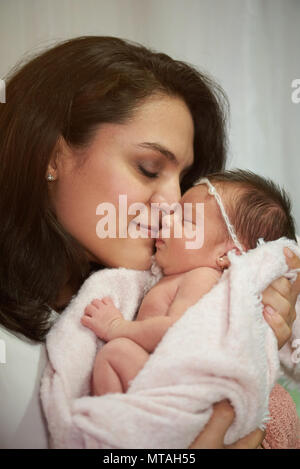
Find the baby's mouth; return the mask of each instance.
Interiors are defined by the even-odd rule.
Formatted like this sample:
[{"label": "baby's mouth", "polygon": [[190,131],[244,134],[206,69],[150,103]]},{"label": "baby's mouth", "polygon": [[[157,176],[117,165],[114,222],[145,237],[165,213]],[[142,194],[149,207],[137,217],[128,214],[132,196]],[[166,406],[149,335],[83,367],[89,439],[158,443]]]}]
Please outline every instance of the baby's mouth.
[{"label": "baby's mouth", "polygon": [[161,234],[158,234],[158,235],[155,242],[155,246],[159,247],[160,246],[164,245],[165,243],[164,239],[161,236]]}]

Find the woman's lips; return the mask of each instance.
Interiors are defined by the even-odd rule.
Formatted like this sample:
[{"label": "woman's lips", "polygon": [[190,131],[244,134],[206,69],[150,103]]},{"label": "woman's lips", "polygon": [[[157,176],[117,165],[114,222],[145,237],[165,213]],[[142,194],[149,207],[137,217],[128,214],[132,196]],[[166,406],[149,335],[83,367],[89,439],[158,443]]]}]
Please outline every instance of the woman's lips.
[{"label": "woman's lips", "polygon": [[140,229],[141,232],[143,232],[147,234],[149,238],[153,238],[152,239],[157,237],[158,233],[159,230],[152,227],[148,225],[144,225],[138,224],[137,225]]},{"label": "woman's lips", "polygon": [[159,233],[159,227],[157,227],[149,225],[145,225],[138,223],[134,220],[133,220],[129,223],[136,225],[137,229],[137,233],[138,232],[145,234],[145,239],[148,238],[152,240],[152,241],[156,239],[158,237]]}]

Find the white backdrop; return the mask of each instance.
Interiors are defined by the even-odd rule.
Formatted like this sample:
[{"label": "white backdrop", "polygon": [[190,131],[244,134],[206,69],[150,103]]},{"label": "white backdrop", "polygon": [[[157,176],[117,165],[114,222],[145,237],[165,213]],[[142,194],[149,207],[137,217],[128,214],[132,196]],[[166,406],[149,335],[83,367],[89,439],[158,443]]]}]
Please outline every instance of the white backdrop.
[{"label": "white backdrop", "polygon": [[238,167],[247,168],[271,178],[285,187],[292,197],[294,215],[300,232],[300,160],[299,156],[300,132],[300,104],[293,104],[291,98],[293,80],[300,77],[300,0],[0,0],[0,77],[4,78],[11,67],[29,52],[39,50],[57,41],[80,35],[113,35],[133,40],[169,54],[175,58],[189,62],[213,75],[226,91],[231,104],[230,154],[228,167]]}]

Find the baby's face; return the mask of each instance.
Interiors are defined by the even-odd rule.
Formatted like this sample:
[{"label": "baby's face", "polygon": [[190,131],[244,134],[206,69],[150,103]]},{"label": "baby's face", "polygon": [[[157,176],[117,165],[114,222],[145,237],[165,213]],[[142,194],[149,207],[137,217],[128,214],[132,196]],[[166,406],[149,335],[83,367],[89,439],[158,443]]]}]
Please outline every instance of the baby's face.
[{"label": "baby's face", "polygon": [[[217,268],[216,261],[217,257],[221,256],[225,253],[228,242],[227,229],[218,205],[214,197],[208,193],[208,188],[206,184],[201,184],[188,190],[183,196],[179,202],[182,208],[182,217],[173,214],[169,216],[170,224],[170,237],[165,237],[162,229],[159,233],[161,239],[156,242],[156,250],[155,258],[165,275],[179,274],[203,266]],[[195,249],[189,249],[186,244],[192,242],[201,246]],[[179,224],[181,225],[182,237],[178,238],[173,235],[180,232]],[[192,208],[191,212],[184,209],[184,204],[189,204]],[[194,233],[194,237],[190,238],[191,229]],[[201,208],[197,208],[197,204],[203,203]],[[203,210],[203,214],[201,217],[201,209]]]}]

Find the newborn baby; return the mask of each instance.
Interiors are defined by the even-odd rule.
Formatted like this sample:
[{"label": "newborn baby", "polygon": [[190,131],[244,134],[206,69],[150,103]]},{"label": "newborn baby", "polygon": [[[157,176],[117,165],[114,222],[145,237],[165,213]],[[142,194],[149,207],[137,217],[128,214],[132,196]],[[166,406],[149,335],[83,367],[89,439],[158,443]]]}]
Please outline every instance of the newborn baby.
[{"label": "newborn baby", "polygon": [[[100,338],[107,342],[98,353],[95,360],[92,378],[92,395],[127,391],[131,381],[143,367],[145,363],[170,326],[181,317],[188,308],[193,305],[218,282],[224,269],[229,267],[228,252],[233,249],[239,254],[256,247],[259,238],[269,241],[285,236],[296,241],[294,222],[290,212],[290,203],[286,194],[273,183],[249,172],[239,170],[213,174],[203,180],[185,193],[180,201],[184,217],[170,216],[171,237],[159,237],[156,242],[155,259],[165,276],[147,293],[142,302],[135,321],[126,321],[109,297],[94,300],[87,306],[81,319],[82,324],[92,330]],[[176,223],[197,225],[196,203],[204,203],[204,243],[200,249],[186,249],[186,243],[191,241],[184,230],[181,238],[175,237]],[[189,217],[185,219],[184,203],[192,204],[193,209]]]}]

